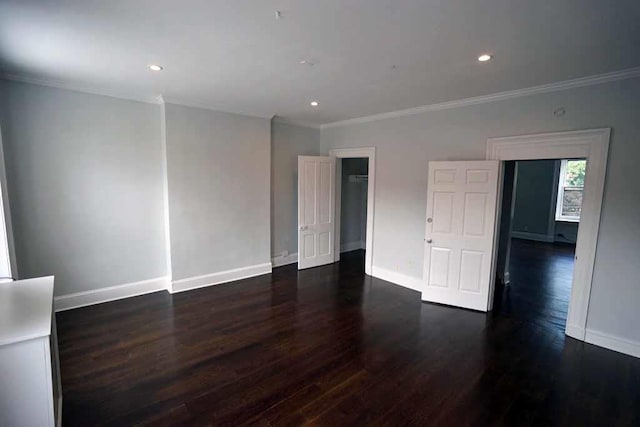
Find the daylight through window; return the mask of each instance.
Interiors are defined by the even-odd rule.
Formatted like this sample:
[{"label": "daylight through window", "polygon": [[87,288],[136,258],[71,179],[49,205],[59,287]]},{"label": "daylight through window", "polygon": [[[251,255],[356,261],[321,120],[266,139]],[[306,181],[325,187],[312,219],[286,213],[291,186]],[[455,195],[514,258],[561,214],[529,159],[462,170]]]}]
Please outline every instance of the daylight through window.
[{"label": "daylight through window", "polygon": [[586,168],[586,160],[582,159],[574,160],[562,160],[561,164],[557,203],[556,212],[556,220],[563,221],[579,222],[580,218],[584,187]]}]

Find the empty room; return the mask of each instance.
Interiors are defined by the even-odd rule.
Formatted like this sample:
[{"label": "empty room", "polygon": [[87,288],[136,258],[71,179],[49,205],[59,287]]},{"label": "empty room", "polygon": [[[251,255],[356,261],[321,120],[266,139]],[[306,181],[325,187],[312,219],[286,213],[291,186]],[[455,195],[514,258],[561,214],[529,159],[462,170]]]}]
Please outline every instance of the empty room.
[{"label": "empty room", "polygon": [[0,0],[0,427],[113,425],[237,425],[640,426],[640,180],[640,1],[559,0],[554,2],[515,0],[326,0],[157,1]]}]

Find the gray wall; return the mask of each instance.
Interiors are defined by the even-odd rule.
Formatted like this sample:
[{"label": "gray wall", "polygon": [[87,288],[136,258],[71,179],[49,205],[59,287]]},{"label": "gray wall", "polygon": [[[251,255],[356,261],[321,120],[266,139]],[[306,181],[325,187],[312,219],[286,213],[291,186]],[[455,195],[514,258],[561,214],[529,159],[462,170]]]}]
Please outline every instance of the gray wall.
[{"label": "gray wall", "polygon": [[56,275],[56,296],[160,277],[166,275],[164,241],[159,106],[33,85],[0,81],[0,123],[2,129],[14,235],[20,278]]},{"label": "gray wall", "polygon": [[[640,228],[636,225],[640,214],[640,186],[628,184],[635,175],[640,154],[640,78],[454,109],[443,110],[341,127],[323,129],[321,135],[322,152],[326,153],[332,148],[376,146],[376,180],[373,265],[413,277],[422,277],[424,222],[426,200],[427,168],[429,160],[459,160],[482,159],[486,158],[486,141],[488,137],[607,127],[613,128],[593,283],[587,326],[592,329],[640,342],[640,330],[637,326],[640,295],[640,265],[637,261],[640,251]],[[560,105],[566,109],[566,115],[556,118],[552,111]]]},{"label": "gray wall", "polygon": [[555,241],[559,242],[570,243],[576,243],[577,239],[577,235],[579,226],[579,223],[575,222],[556,221],[554,233],[555,233]]},{"label": "gray wall", "polygon": [[297,212],[297,159],[299,155],[319,155],[320,133],[319,129],[291,125],[273,120],[272,125],[272,145],[271,196],[272,200],[271,219],[271,251],[272,257],[282,256],[283,251],[293,254],[297,252],[297,223],[298,219]]},{"label": "gray wall", "polygon": [[576,244],[579,222],[554,221],[560,166],[560,161],[554,160],[516,161],[518,165],[516,197],[514,208],[513,231],[534,234],[534,238],[548,239],[548,241],[553,241]]},{"label": "gray wall", "polygon": [[173,280],[177,280],[270,262],[270,120],[176,105],[166,104],[166,134],[171,244],[171,257]]},{"label": "gray wall", "polygon": [[[21,278],[52,274],[57,276],[56,296],[163,276],[165,268],[160,129],[160,108],[153,105],[18,83],[0,82],[0,111],[16,247]],[[640,187],[628,184],[635,175],[640,154],[640,79],[635,79],[473,106],[322,130],[320,152],[327,153],[330,148],[375,146],[377,163],[376,210],[374,229],[374,265],[414,277],[422,277],[424,219],[428,160],[485,159],[486,137],[605,127],[613,128],[600,231],[588,318],[588,328],[640,342],[640,329],[635,327],[640,299],[640,264],[636,263],[640,249]],[[269,121],[178,106],[167,105],[167,135],[174,280],[268,261],[270,252],[277,253],[295,242],[295,201],[279,203],[273,218],[281,210],[293,213],[287,224],[274,221],[275,247],[269,248],[270,177],[273,181],[273,201],[295,196],[295,155],[314,154],[316,131],[307,128],[282,130],[275,125],[273,151],[290,167],[270,174]],[[558,105],[566,108],[567,115],[557,118],[552,112]]]},{"label": "gray wall", "polygon": [[342,245],[347,244],[352,244],[358,242],[365,242],[366,238],[366,206],[367,182],[349,182],[349,175],[366,175],[368,172],[368,159],[364,158],[344,158],[342,162],[341,196],[340,241]]},{"label": "gray wall", "polygon": [[512,228],[513,232],[525,232],[547,236],[554,231],[550,229],[550,215],[555,215],[555,199],[557,184],[556,176],[557,160],[535,160],[531,161],[517,161],[517,171],[515,201]]}]

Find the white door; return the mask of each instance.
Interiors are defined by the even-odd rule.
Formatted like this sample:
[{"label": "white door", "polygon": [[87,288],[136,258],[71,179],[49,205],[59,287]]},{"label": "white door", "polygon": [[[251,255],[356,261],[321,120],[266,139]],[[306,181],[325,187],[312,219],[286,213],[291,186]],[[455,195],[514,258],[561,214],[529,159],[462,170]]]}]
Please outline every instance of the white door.
[{"label": "white door", "polygon": [[490,292],[493,273],[493,251],[496,238],[496,219],[498,192],[499,161],[457,161],[455,162],[430,162],[429,166],[424,271],[424,285],[422,295],[422,300],[484,311],[488,311],[490,304]]},{"label": "white door", "polygon": [[334,245],[335,233],[334,205],[335,195],[335,157],[307,156],[298,156],[298,268],[303,269],[333,263],[335,251]]}]

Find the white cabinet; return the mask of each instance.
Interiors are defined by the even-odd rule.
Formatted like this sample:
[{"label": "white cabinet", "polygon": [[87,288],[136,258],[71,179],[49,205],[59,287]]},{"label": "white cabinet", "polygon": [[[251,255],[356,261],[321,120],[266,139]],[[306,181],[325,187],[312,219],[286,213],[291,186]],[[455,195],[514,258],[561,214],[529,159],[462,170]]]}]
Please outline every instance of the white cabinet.
[{"label": "white cabinet", "polygon": [[53,277],[44,277],[0,284],[0,426],[10,426],[14,427],[27,426],[32,427],[60,425],[62,400],[55,321],[53,310]]}]

